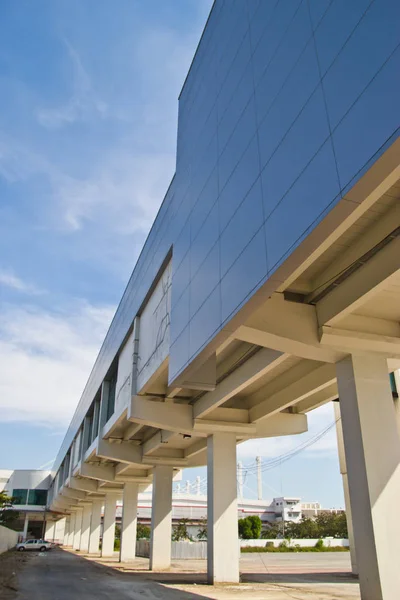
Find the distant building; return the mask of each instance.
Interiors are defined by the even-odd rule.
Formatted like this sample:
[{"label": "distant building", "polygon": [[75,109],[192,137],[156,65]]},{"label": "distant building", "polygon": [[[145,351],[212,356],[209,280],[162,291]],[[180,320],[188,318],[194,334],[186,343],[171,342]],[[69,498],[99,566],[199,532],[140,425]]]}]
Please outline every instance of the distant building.
[{"label": "distant building", "polygon": [[19,511],[19,517],[12,527],[21,533],[22,539],[33,538],[39,538],[43,537],[46,529],[46,519],[50,518],[50,513],[46,510],[48,490],[51,482],[51,476],[50,471],[34,470],[17,470],[13,471],[0,471],[0,479],[3,472],[9,475],[4,485],[4,491],[15,499],[14,504],[15,509]]},{"label": "distant building", "polygon": [[[14,507],[19,513],[19,517],[15,522],[13,526],[21,535],[23,539],[46,537],[51,540],[62,541],[64,533],[63,529],[65,521],[64,516],[48,508],[48,491],[51,481],[50,472],[37,470],[0,471],[0,483],[3,479],[4,490],[16,500]],[[270,524],[282,521],[283,517],[285,521],[298,522],[304,516],[314,516],[324,510],[318,502],[301,504],[301,498],[281,496],[271,500],[243,499],[238,499],[238,519],[253,515],[259,516],[265,529]],[[172,522],[175,526],[182,520],[187,521],[188,533],[195,538],[200,528],[204,527],[204,523],[207,518],[207,496],[199,493],[185,493],[180,490],[173,493],[172,506]],[[139,523],[150,526],[151,522],[152,505],[151,484],[147,490],[139,494],[138,501],[137,517]],[[120,523],[122,519],[122,494],[121,500],[117,502],[116,515],[116,522]]]}]

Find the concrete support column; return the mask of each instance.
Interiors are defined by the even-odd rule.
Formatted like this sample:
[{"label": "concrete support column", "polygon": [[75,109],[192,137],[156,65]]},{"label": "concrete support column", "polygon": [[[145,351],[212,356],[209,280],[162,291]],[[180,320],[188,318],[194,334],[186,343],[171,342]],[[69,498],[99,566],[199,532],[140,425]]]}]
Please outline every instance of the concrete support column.
[{"label": "concrete support column", "polygon": [[171,564],[171,545],[172,523],[172,491],[173,467],[159,465],[154,467],[153,474],[152,509],[151,532],[150,555],[150,570],[162,570],[169,569]]},{"label": "concrete support column", "polygon": [[28,531],[29,519],[28,515],[26,512],[25,516],[23,532],[23,540],[25,541],[27,538]]},{"label": "concrete support column", "polygon": [[239,582],[239,550],[238,527],[237,495],[236,454],[236,435],[231,433],[215,433],[207,439],[208,518],[208,564],[207,568],[208,580],[209,584],[230,582],[234,583]]},{"label": "concrete support column", "polygon": [[56,521],[46,521],[45,532],[45,539],[49,541],[54,541],[56,536],[55,533],[56,525]]},{"label": "concrete support column", "polygon": [[397,600],[400,588],[400,570],[396,560],[400,555],[400,521],[393,518],[393,509],[397,504],[400,488],[400,442],[386,359],[378,355],[350,355],[337,364],[337,374],[344,441],[357,561],[362,600]]},{"label": "concrete support column", "polygon": [[91,503],[85,503],[84,508],[83,506],[82,525],[81,534],[80,551],[84,553],[89,553],[89,542],[90,530],[92,511],[92,507]]},{"label": "concrete support column", "polygon": [[339,460],[340,470],[342,477],[345,505],[347,525],[351,559],[352,573],[358,575],[353,528],[351,506],[349,492],[347,469],[345,456],[341,415],[340,406],[339,402],[334,402],[334,411],[335,417]]},{"label": "concrete support column", "polygon": [[124,561],[133,560],[136,555],[136,542],[137,520],[138,483],[125,483],[123,497],[123,508],[121,530],[120,561]]},{"label": "concrete support column", "polygon": [[68,547],[72,547],[73,545],[74,533],[75,529],[76,513],[74,510],[70,515],[70,521],[68,535],[67,539],[66,544]]},{"label": "concrete support column", "polygon": [[72,515],[70,515],[65,518],[65,525],[63,538],[61,541],[61,542],[63,546],[67,546],[68,545],[69,535],[70,530],[71,522]]},{"label": "concrete support column", "polygon": [[105,504],[103,526],[102,546],[101,555],[103,557],[112,557],[114,552],[115,532],[115,525],[116,511],[117,495],[114,493],[107,493],[105,497]]},{"label": "concrete support column", "polygon": [[99,552],[100,535],[101,525],[101,515],[103,503],[103,499],[95,499],[92,504],[92,511],[90,531],[89,542],[89,552],[90,554]]},{"label": "concrete support column", "polygon": [[81,538],[82,522],[83,512],[83,508],[77,508],[75,512],[75,524],[74,528],[73,549],[76,550],[80,550]]}]

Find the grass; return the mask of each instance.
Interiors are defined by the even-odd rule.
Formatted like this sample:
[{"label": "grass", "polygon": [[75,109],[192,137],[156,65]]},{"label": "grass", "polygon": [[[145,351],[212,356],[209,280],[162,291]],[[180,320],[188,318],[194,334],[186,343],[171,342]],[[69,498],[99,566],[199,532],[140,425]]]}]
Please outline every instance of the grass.
[{"label": "grass", "polygon": [[348,552],[350,548],[341,546],[319,547],[311,546],[307,547],[293,546],[282,546],[277,546],[279,547],[271,546],[243,547],[241,549],[241,553],[289,553],[302,552],[300,553],[309,552]]}]

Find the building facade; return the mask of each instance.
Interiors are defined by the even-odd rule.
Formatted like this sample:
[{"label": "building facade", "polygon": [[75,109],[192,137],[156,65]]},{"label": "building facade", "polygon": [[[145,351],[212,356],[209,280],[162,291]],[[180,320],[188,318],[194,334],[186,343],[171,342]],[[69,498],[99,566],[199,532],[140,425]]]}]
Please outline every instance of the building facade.
[{"label": "building facade", "polygon": [[6,494],[14,499],[13,507],[19,513],[18,518],[13,524],[13,528],[20,533],[21,539],[39,539],[44,537],[46,532],[47,521],[52,518],[47,508],[48,502],[48,492],[52,479],[50,471],[34,470],[16,470],[5,472],[7,478],[4,484],[4,490]]},{"label": "building facade", "polygon": [[399,133],[400,3],[395,0],[287,0],[216,0],[180,95],[176,171],[114,317],[54,465],[49,507],[74,515],[74,531],[84,531],[84,545],[90,545],[90,513],[98,515],[100,499],[106,497],[104,553],[111,539],[116,495],[123,491],[131,511],[124,516],[122,556],[132,558],[138,489],[153,480],[153,525],[150,568],[168,568],[173,476],[180,468],[208,464],[209,550],[209,582],[239,581],[238,555],[233,523],[236,519],[236,444],[246,439],[301,433],[307,429],[307,411],[339,397],[345,459],[341,467],[353,516],[355,546],[363,600],[396,600],[400,575],[390,558],[400,553],[400,530],[396,529],[387,541],[379,524],[397,498],[400,481],[400,444],[395,399],[388,376],[400,367],[400,271],[400,148]]}]

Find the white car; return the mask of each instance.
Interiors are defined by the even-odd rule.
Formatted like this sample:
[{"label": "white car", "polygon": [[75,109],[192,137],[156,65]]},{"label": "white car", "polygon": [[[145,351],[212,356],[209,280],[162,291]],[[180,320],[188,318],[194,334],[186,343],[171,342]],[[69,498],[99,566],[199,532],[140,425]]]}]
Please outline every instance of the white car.
[{"label": "white car", "polygon": [[39,540],[28,540],[24,542],[18,543],[15,548],[19,551],[25,551],[32,550],[37,551],[44,552],[52,548],[53,545],[49,542],[41,539]]}]

